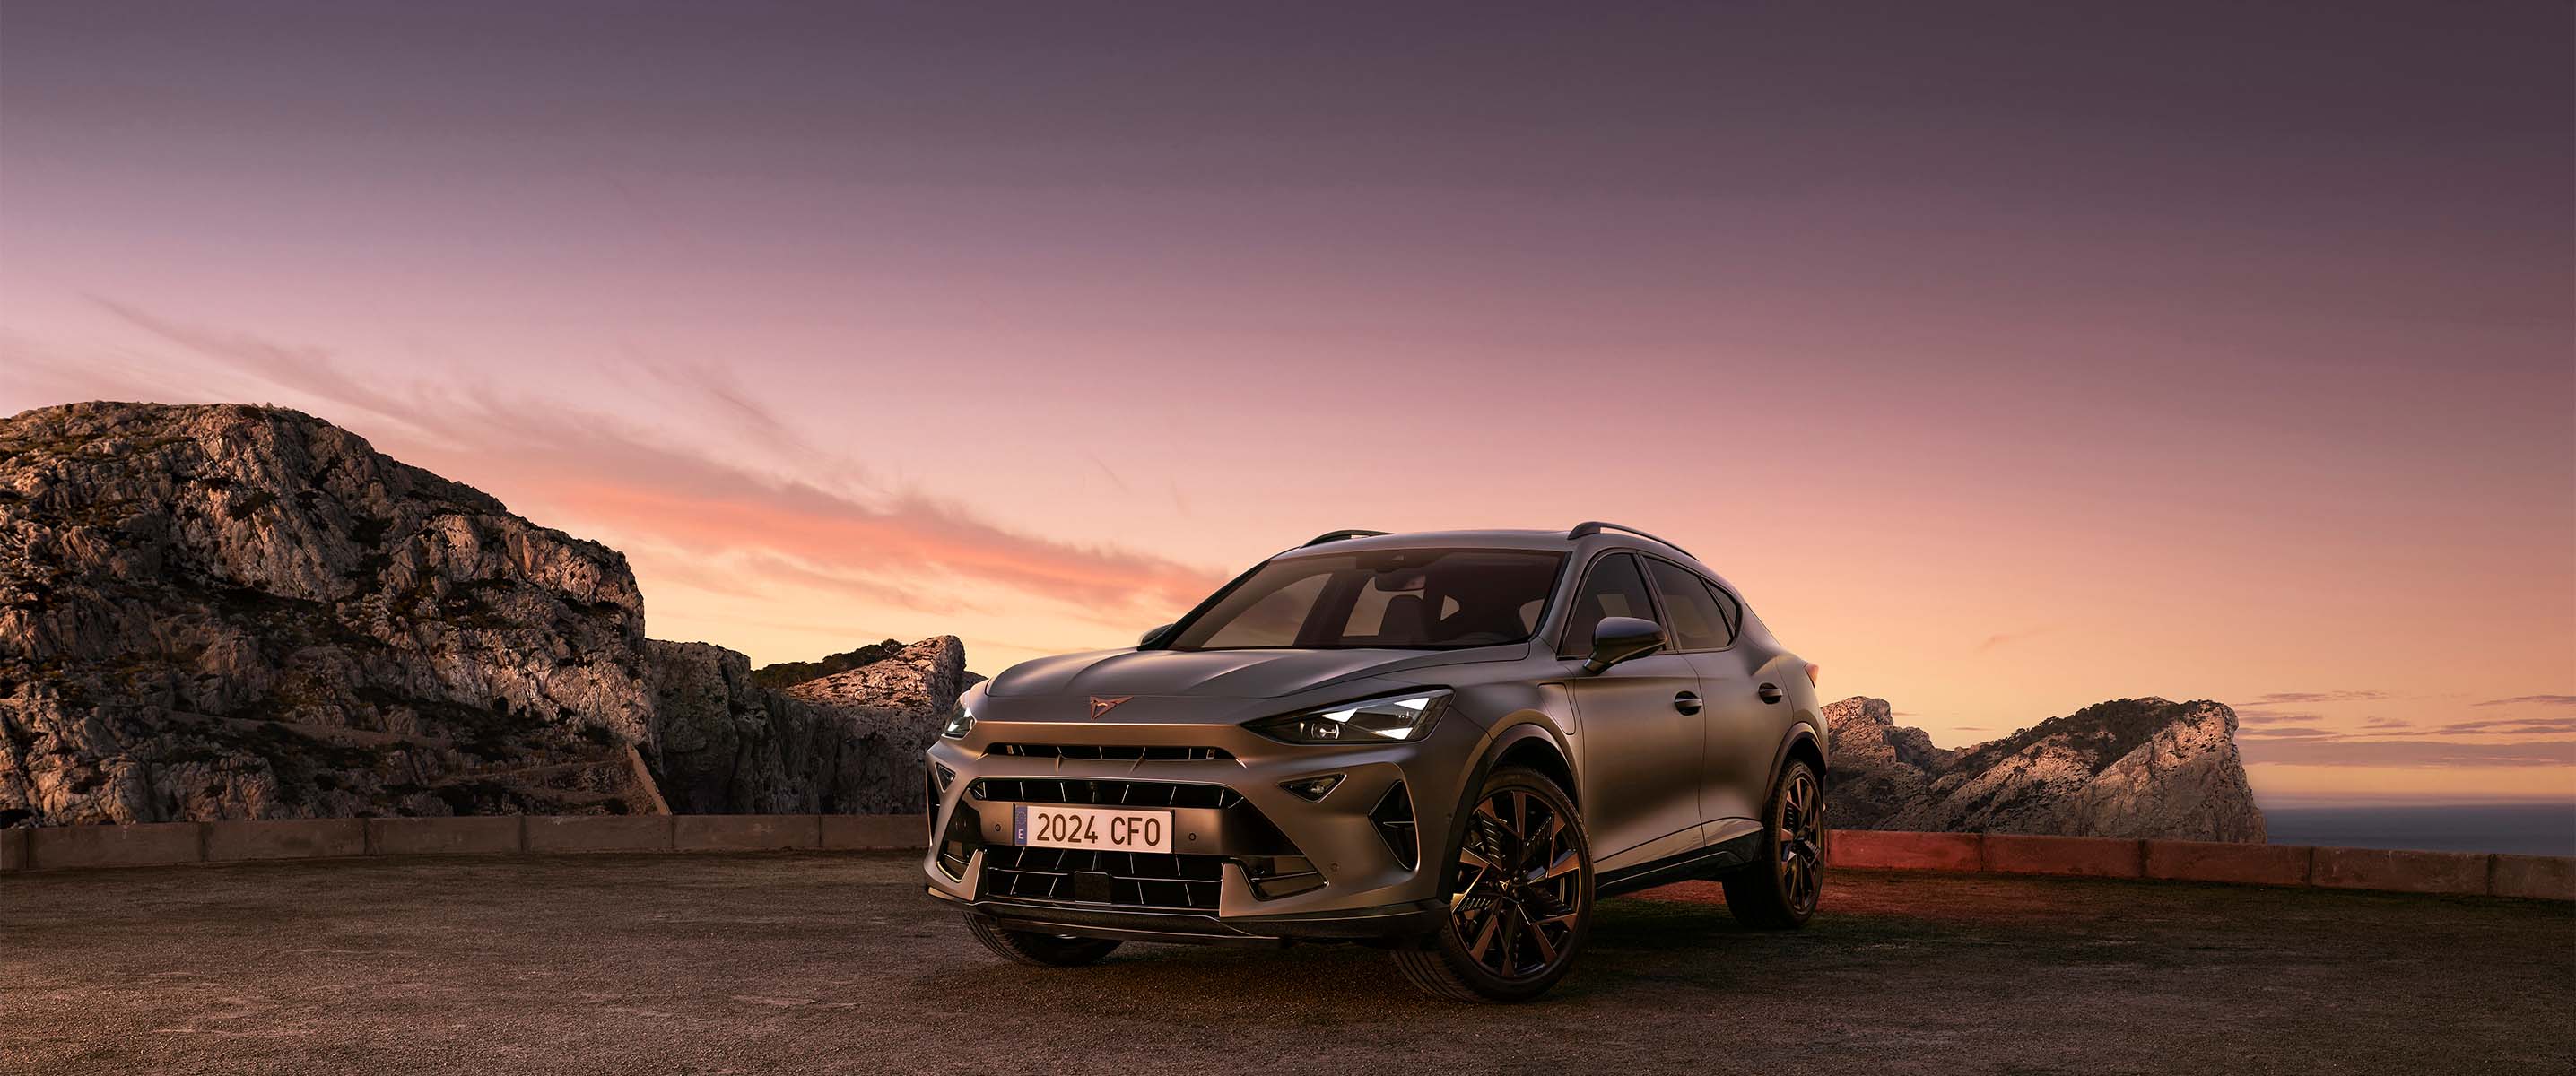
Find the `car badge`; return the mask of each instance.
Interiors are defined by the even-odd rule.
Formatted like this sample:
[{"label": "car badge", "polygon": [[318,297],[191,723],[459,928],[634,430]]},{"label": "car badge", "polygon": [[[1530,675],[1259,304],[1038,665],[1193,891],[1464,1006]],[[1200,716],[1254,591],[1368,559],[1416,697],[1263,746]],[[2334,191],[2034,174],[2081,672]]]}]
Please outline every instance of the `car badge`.
[{"label": "car badge", "polygon": [[1112,709],[1130,700],[1134,696],[1124,696],[1112,698],[1104,698],[1095,696],[1089,698],[1089,717],[1093,719],[1099,719]]}]

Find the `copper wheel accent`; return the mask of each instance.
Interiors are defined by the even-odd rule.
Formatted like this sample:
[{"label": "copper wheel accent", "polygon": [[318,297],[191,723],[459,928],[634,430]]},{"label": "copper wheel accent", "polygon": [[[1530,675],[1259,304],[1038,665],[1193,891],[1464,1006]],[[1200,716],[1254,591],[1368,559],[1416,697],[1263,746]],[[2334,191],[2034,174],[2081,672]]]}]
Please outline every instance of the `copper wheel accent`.
[{"label": "copper wheel accent", "polygon": [[1775,822],[1778,851],[1777,870],[1781,894],[1790,910],[1800,917],[1813,913],[1820,895],[1819,842],[1823,819],[1821,792],[1812,777],[1803,767],[1792,771],[1791,782],[1781,796]]},{"label": "copper wheel accent", "polygon": [[1459,849],[1459,886],[1451,901],[1451,927],[1468,956],[1492,974],[1507,979],[1525,979],[1547,974],[1567,956],[1567,941],[1575,931],[1584,862],[1563,818],[1542,798],[1523,789],[1507,788],[1495,792],[1476,807]]}]

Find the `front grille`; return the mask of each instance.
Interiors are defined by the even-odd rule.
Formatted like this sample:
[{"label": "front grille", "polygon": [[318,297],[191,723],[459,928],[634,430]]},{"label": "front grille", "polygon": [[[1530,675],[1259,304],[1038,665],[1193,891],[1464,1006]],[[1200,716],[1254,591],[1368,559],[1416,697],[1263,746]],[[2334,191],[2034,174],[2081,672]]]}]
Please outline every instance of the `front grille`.
[{"label": "front grille", "polygon": [[974,798],[1012,802],[1111,806],[1225,809],[1244,801],[1240,792],[1219,785],[1071,778],[988,778],[979,780],[969,789]]},{"label": "front grille", "polygon": [[1017,757],[1129,761],[1191,761],[1230,760],[1234,757],[1226,749],[1215,747],[1122,745],[1062,745],[1006,743],[994,745],[987,754]]},{"label": "front grille", "polygon": [[1223,856],[1001,846],[990,846],[985,851],[984,895],[989,898],[1074,903],[1096,903],[1145,908],[1212,911],[1218,906]]}]

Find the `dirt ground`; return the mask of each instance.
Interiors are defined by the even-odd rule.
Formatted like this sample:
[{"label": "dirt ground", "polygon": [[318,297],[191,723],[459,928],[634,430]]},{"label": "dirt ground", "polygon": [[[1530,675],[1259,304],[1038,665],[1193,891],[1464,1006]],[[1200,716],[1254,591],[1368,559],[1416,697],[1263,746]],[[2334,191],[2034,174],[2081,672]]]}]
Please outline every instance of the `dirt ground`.
[{"label": "dirt ground", "polygon": [[0,1073],[499,1072],[1584,1073],[1643,1063],[1654,1071],[1802,1073],[2569,1072],[2576,1067],[2576,906],[2494,900],[2209,886],[1843,872],[1830,876],[1824,910],[1805,932],[1760,935],[1737,927],[1702,882],[1605,902],[1584,962],[1549,999],[1518,1007],[1463,1006],[1416,997],[1380,952],[1351,946],[1272,950],[1130,945],[1097,968],[1036,971],[994,960],[919,891],[910,857],[779,853],[322,862],[12,876],[0,880]]}]

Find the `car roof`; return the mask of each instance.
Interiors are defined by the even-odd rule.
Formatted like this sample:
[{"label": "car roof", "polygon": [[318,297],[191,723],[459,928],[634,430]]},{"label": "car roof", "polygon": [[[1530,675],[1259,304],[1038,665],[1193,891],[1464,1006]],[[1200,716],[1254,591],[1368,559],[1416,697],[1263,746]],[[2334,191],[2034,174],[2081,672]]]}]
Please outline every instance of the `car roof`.
[{"label": "car roof", "polygon": [[1419,548],[1453,548],[1531,550],[1558,552],[1585,551],[1612,547],[1644,550],[1682,561],[1715,578],[1716,574],[1690,554],[1664,540],[1622,529],[1603,529],[1574,538],[1569,530],[1507,529],[1478,529],[1364,535],[1336,538],[1329,536],[1277,555],[1274,559],[1300,555]]}]

